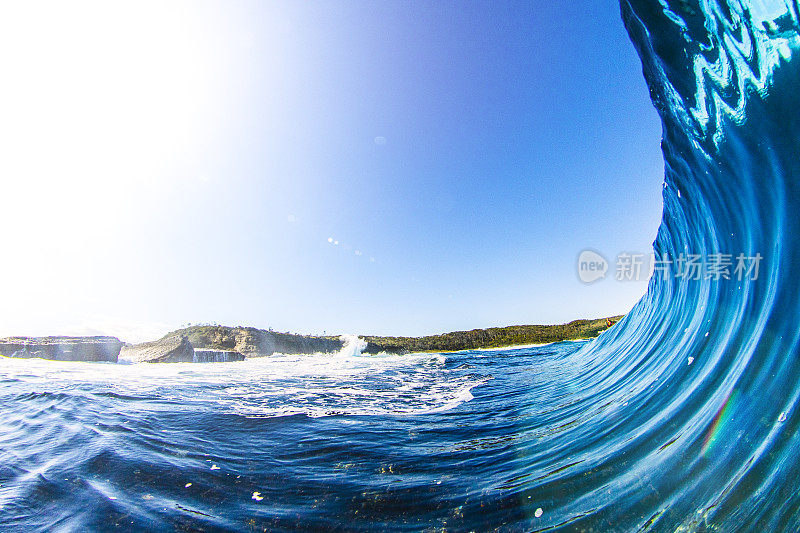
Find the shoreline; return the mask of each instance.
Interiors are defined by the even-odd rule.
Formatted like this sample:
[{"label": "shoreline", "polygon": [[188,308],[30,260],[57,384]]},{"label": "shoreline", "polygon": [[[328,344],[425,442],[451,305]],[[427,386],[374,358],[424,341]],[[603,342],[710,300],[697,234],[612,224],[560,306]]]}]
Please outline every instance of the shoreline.
[{"label": "shoreline", "polygon": [[420,337],[304,335],[240,326],[198,325],[175,330],[154,341],[132,344],[123,342],[114,337],[14,337],[0,338],[0,354],[6,357],[77,361],[172,363],[231,362],[282,354],[300,355],[341,353],[346,350],[365,355],[382,353],[395,355],[476,351],[493,351],[532,348],[565,341],[582,341],[594,338],[620,320],[622,315],[608,318],[574,320],[565,324],[549,325],[520,325],[460,331]]},{"label": "shoreline", "polygon": [[431,353],[440,353],[444,354],[465,352],[472,351],[491,351],[510,350],[542,347],[563,342],[583,342],[592,340],[597,337],[589,337],[585,338],[580,338],[559,340],[545,343],[520,344],[496,347],[474,348],[470,349],[454,350],[431,352],[409,352],[408,355]]}]

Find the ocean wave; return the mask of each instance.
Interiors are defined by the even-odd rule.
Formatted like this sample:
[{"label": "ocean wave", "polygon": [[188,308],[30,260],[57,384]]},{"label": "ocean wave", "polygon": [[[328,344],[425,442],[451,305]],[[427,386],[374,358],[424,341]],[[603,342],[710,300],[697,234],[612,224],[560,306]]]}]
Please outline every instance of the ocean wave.
[{"label": "ocean wave", "polygon": [[[148,365],[118,365],[0,359],[0,508],[4,527],[21,531],[78,530],[291,530],[726,531],[796,531],[800,522],[800,463],[796,458],[800,419],[799,294],[800,174],[800,44],[797,2],[771,1],[622,0],[623,18],[640,56],[653,100],[662,118],[665,162],[664,213],[653,250],[660,261],[731,256],[728,275],[670,276],[654,273],[645,296],[624,319],[595,340],[516,349],[438,354],[358,356],[358,341],[350,336],[352,350],[338,355],[278,356],[235,363]],[[734,268],[737,256],[760,259],[758,275],[737,275]]]}]

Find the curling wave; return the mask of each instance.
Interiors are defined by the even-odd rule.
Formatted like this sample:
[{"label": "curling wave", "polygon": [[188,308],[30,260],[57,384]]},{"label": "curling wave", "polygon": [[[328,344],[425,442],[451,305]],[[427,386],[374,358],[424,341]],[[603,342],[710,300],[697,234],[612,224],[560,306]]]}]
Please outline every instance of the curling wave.
[{"label": "curling wave", "polygon": [[[606,411],[591,426],[606,426],[605,432],[583,434],[576,428],[571,439],[583,443],[574,458],[604,456],[601,460],[571,468],[567,476],[575,479],[592,471],[595,482],[583,487],[581,497],[562,504],[572,523],[603,523],[670,531],[743,530],[780,531],[800,528],[800,463],[796,458],[800,364],[798,349],[800,249],[797,214],[800,207],[800,49],[797,1],[744,2],[622,0],[623,19],[640,56],[654,103],[662,119],[665,162],[664,215],[654,246],[657,261],[665,265],[692,257],[713,258],[727,267],[683,277],[673,271],[655,271],[646,295],[621,324],[578,352],[574,358],[584,366],[575,403],[588,410],[599,403],[624,401],[625,414]],[[741,270],[737,259],[754,259]],[[596,502],[588,515],[586,501]]]}]

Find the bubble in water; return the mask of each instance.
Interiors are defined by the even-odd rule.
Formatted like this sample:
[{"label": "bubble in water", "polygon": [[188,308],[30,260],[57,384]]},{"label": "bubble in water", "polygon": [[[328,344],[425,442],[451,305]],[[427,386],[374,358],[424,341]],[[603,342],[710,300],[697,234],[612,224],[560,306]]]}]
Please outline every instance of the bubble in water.
[{"label": "bubble in water", "polygon": [[781,412],[778,418],[778,422],[782,422],[786,421],[787,417],[787,416],[786,412]]}]

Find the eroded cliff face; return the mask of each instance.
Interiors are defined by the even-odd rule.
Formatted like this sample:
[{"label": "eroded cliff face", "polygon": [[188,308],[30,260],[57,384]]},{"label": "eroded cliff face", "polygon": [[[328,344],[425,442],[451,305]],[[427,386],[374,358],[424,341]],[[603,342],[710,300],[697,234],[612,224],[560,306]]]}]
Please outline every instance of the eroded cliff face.
[{"label": "eroded cliff face", "polygon": [[185,336],[196,349],[209,350],[224,350],[236,352],[248,358],[268,356],[274,353],[299,354],[326,353],[337,353],[342,347],[342,341],[337,337],[323,337],[296,335],[270,331],[249,327],[203,326],[195,326],[168,334],[163,340]]},{"label": "eroded cliff face", "polygon": [[120,354],[120,359],[126,361],[137,363],[147,362],[151,363],[166,362],[194,362],[194,348],[185,336],[179,337],[163,339],[156,341],[127,346],[123,347]]},{"label": "eroded cliff face", "polygon": [[187,336],[182,335],[168,336],[156,341],[126,346],[121,349],[120,360],[138,363],[164,363],[195,362],[200,363],[242,361],[246,357],[237,351],[222,349],[207,349],[195,348]]},{"label": "eroded cliff face", "polygon": [[[239,361],[248,358],[271,356],[276,353],[293,354],[339,353],[343,346],[343,342],[339,336],[314,336],[275,332],[251,327],[206,326],[194,326],[175,331],[156,341],[124,347],[120,359],[136,362],[215,362]],[[407,353],[402,348],[369,341],[363,353],[387,352],[392,353]],[[193,348],[194,352],[193,360],[189,354],[187,344]]]},{"label": "eroded cliff face", "polygon": [[215,362],[228,362],[243,361],[246,357],[242,354],[232,350],[212,350],[195,348],[194,353],[194,362],[202,363]]},{"label": "eroded cliff face", "polygon": [[28,358],[37,358],[62,361],[117,362],[123,343],[115,337],[60,337],[14,337],[0,338],[0,354],[7,357]]}]

